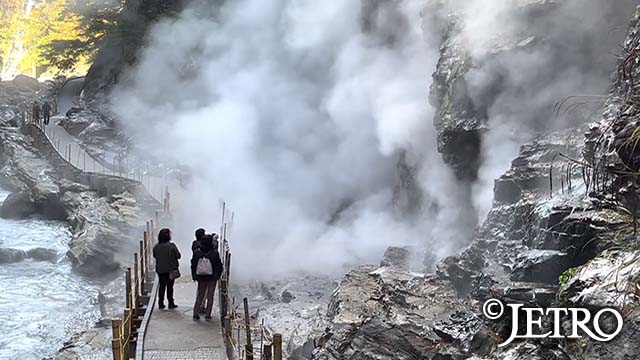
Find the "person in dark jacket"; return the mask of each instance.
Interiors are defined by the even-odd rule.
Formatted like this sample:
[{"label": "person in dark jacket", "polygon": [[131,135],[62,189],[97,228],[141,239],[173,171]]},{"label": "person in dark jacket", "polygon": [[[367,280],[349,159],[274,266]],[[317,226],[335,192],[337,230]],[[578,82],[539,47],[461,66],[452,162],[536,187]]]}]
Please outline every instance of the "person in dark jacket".
[{"label": "person in dark jacket", "polygon": [[170,277],[171,273],[179,269],[179,261],[181,255],[176,245],[171,240],[171,231],[167,228],[162,228],[158,234],[158,242],[153,249],[153,255],[156,261],[156,271],[159,281],[159,306],[160,310],[165,308],[164,302],[165,292],[166,291],[169,309],[174,309],[178,307],[174,302],[173,291],[175,278]]},{"label": "person in dark jacket", "polygon": [[[206,230],[202,228],[200,228],[195,231],[195,238],[196,238],[192,243],[192,251],[194,251],[198,248],[200,247],[200,243],[202,239],[206,234]],[[206,313],[206,303],[207,302],[203,303],[201,308],[199,311],[200,315]],[[194,275],[193,277],[193,281],[197,281]],[[198,296],[198,294],[196,294],[196,299]]]},{"label": "person in dark jacket", "polygon": [[200,242],[205,235],[206,234],[206,230],[202,228],[200,228],[195,231],[195,239],[192,243],[192,251],[193,251],[198,247]]},{"label": "person in dark jacket", "polygon": [[33,122],[38,123],[39,123],[40,119],[40,106],[38,102],[37,101],[33,103],[32,110],[32,116]]},{"label": "person in dark jacket", "polygon": [[210,321],[213,307],[213,302],[216,284],[222,274],[223,268],[218,251],[214,246],[212,235],[205,235],[199,242],[199,246],[195,248],[191,262],[191,267],[192,277],[198,282],[198,287],[196,299],[193,312],[193,320],[200,320],[199,312],[206,298],[207,304],[205,314],[205,319]]},{"label": "person in dark jacket", "polygon": [[52,109],[49,103],[47,102],[46,102],[42,105],[42,109],[44,124],[47,125],[49,124],[51,112]]}]

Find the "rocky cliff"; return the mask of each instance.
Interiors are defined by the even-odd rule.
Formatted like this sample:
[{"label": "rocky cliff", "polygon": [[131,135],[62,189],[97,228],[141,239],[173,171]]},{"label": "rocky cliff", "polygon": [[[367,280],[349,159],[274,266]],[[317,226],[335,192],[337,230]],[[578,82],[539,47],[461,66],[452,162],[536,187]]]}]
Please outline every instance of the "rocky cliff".
[{"label": "rocky cliff", "polygon": [[[640,269],[637,230],[637,161],[638,108],[634,101],[640,71],[637,66],[640,25],[637,14],[628,31],[615,81],[600,116],[590,117],[583,113],[558,127],[545,125],[538,129],[527,129],[533,136],[521,149],[508,170],[494,182],[494,206],[477,230],[472,242],[460,255],[447,258],[438,263],[436,274],[414,273],[385,259],[383,267],[359,267],[347,274],[333,295],[328,311],[331,324],[323,336],[315,339],[314,359],[511,359],[640,359],[639,331]],[[449,19],[432,90],[432,100],[439,110],[435,120],[440,151],[462,181],[476,180],[483,160],[479,155],[485,133],[491,130],[492,108],[501,99],[505,87],[515,89],[500,79],[482,83],[485,87],[470,84],[471,72],[488,65],[499,68],[503,60],[519,53],[528,54],[537,47],[562,48],[557,34],[535,34],[525,31],[512,33],[515,37],[500,37],[493,50],[482,53],[471,51],[462,36],[462,20],[455,13]],[[586,338],[519,340],[505,347],[497,347],[511,332],[511,319],[507,317],[492,321],[482,316],[481,305],[491,297],[503,302],[545,307],[582,307],[592,310],[615,308],[625,317],[622,332],[612,341],[600,342]],[[529,21],[551,18],[561,7],[556,1],[523,1],[517,11]],[[570,318],[561,317],[564,335],[571,327]],[[535,75],[546,79],[559,75],[557,70]],[[575,60],[585,68],[601,66],[585,60]],[[538,331],[545,332],[553,325],[545,322]],[[555,61],[567,58],[558,54]],[[609,72],[615,71],[615,64],[611,64]],[[541,29],[537,25],[525,29]]]}]

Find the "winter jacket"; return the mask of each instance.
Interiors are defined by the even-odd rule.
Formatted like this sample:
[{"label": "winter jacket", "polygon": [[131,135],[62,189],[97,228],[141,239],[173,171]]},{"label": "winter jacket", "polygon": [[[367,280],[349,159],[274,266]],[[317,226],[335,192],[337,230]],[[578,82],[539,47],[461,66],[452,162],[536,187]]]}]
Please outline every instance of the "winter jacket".
[{"label": "winter jacket", "polygon": [[171,271],[179,268],[179,264],[178,260],[182,257],[176,245],[173,242],[157,243],[153,249],[153,255],[156,260],[156,272],[159,274],[165,274]]},{"label": "winter jacket", "polygon": [[[200,241],[198,243],[193,252],[193,256],[191,260],[191,271],[193,280],[202,281],[217,281],[220,277],[223,271],[223,266],[217,249],[213,247],[211,242],[208,243]],[[196,275],[198,262],[201,258],[205,258],[209,259],[212,265],[213,273],[212,275]]]}]

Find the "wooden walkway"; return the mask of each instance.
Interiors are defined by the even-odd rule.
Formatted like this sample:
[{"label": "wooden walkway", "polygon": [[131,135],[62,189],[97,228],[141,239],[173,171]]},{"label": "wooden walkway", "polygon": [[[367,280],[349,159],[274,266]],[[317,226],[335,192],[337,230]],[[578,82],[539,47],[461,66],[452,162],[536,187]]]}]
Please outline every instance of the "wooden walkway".
[{"label": "wooden walkway", "polygon": [[171,310],[165,309],[161,310],[154,306],[151,318],[147,326],[144,344],[144,359],[149,360],[198,360],[202,359],[221,360],[226,358],[226,351],[222,336],[222,330],[219,318],[219,313],[215,307],[212,321],[205,321],[203,315],[199,321],[192,320],[196,289],[195,283],[183,276],[175,286],[174,298],[179,308]]},{"label": "wooden walkway", "polygon": [[[218,359],[227,358],[220,318],[218,288],[216,292],[216,304],[212,321],[192,321],[192,312],[196,291],[195,283],[190,281],[188,272],[176,283],[174,296],[179,308],[172,310],[157,308],[157,288],[153,282],[147,283],[146,279],[154,279],[152,259],[149,253],[155,241],[152,221],[151,229],[147,223],[144,241],[140,242],[140,258],[136,253],[134,271],[127,269],[127,300],[131,315],[127,316],[126,310],[123,320],[115,320],[119,325],[114,328],[114,349],[129,349],[129,343],[138,342],[129,350],[114,352],[114,360],[137,359],[162,360],[169,359],[181,360]],[[177,184],[167,182],[165,178],[149,174],[139,169],[124,169],[119,166],[98,161],[85,151],[78,141],[63,128],[56,124],[64,116],[53,116],[49,125],[39,127],[48,140],[65,161],[77,169],[87,173],[98,173],[125,178],[141,182],[152,197],[169,209],[168,186]],[[70,81],[67,88],[63,88],[58,100],[60,113],[64,115],[73,102],[73,98],[78,96],[81,88],[76,81]],[[116,341],[115,333],[117,329],[120,333]],[[191,254],[184,254],[186,259]],[[147,240],[147,233],[151,235]]]}]

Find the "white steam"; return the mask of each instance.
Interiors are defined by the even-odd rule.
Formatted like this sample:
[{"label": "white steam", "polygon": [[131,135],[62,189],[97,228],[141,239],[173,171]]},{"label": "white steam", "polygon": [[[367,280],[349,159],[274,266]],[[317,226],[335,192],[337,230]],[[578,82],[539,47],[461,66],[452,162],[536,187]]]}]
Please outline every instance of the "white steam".
[{"label": "white steam", "polygon": [[[609,53],[621,37],[610,37],[612,26],[624,24],[633,1],[567,1],[551,5],[522,7],[523,1],[450,0],[432,2],[445,4],[445,11],[423,10],[423,0],[377,1],[241,0],[225,2],[220,8],[202,3],[192,4],[176,18],[154,25],[140,60],[113,92],[112,101],[124,127],[158,158],[187,166],[193,176],[175,210],[176,236],[185,250],[196,227],[218,230],[220,199],[231,205],[237,216],[231,239],[235,264],[243,276],[257,277],[292,271],[332,272],[357,262],[377,262],[386,247],[395,244],[426,244],[437,257],[449,255],[466,243],[478,215],[481,219],[491,206],[493,180],[506,170],[521,144],[537,133],[585,121],[579,116],[554,119],[552,105],[568,95],[605,92],[615,60]],[[490,130],[483,138],[481,177],[472,189],[458,185],[436,151],[432,109],[427,103],[430,81],[438,56],[441,15],[452,9],[461,14],[463,43],[472,57],[485,59],[465,75],[470,98],[488,115]],[[424,214],[404,220],[393,210],[393,191],[399,181],[397,167],[401,153],[417,174]]]},{"label": "white steam", "polygon": [[[219,199],[229,202],[237,216],[232,238],[235,262],[246,276],[266,276],[278,272],[300,271],[327,272],[339,271],[347,264],[378,261],[386,247],[393,244],[423,244],[448,223],[433,218],[411,223],[394,215],[392,200],[399,151],[408,150],[414,165],[429,169],[429,174],[422,177],[434,195],[426,194],[446,207],[448,200],[441,188],[454,186],[433,145],[432,111],[427,102],[429,79],[437,59],[436,46],[424,34],[418,1],[409,0],[366,10],[358,1],[268,0],[227,1],[219,11],[195,6],[185,9],[177,19],[164,21],[153,28],[149,43],[136,67],[113,94],[113,102],[125,128],[150,145],[157,157],[184,164],[194,176],[176,211],[176,232],[184,249],[191,240],[193,229],[202,225],[213,232],[219,221]],[[437,253],[444,255],[461,245],[452,240],[450,246],[442,246]],[[363,31],[363,11],[371,11],[369,31]]]},{"label": "white steam", "polygon": [[486,111],[488,130],[482,140],[482,163],[473,192],[474,203],[481,221],[492,206],[493,193],[492,189],[493,181],[504,173],[518,154],[520,146],[540,134],[593,121],[597,106],[585,105],[570,113],[561,112],[558,118],[553,111],[555,104],[570,96],[583,95],[605,95],[611,83],[611,74],[615,69],[619,45],[623,41],[627,22],[631,19],[637,0],[597,1],[570,0],[558,2],[543,2],[536,0],[500,1],[470,0],[454,0],[449,3],[462,14],[462,35],[466,49],[475,60],[475,66],[466,76],[471,99],[480,108]]}]

